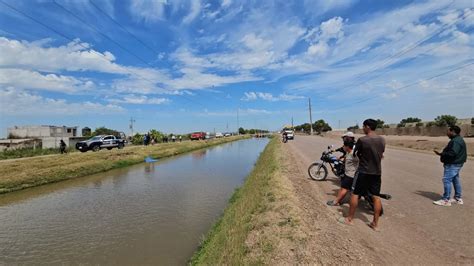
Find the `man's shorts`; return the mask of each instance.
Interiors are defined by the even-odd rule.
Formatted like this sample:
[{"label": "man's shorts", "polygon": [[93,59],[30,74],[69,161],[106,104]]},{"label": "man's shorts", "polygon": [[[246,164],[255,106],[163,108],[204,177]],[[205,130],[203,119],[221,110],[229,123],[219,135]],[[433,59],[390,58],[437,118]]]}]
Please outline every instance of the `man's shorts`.
[{"label": "man's shorts", "polygon": [[346,175],[343,175],[345,176],[341,178],[341,188],[348,189],[346,190],[351,190],[352,188],[352,186],[354,178]]},{"label": "man's shorts", "polygon": [[381,182],[381,175],[375,175],[362,173],[358,172],[354,178],[354,182],[352,186],[353,190],[353,194],[358,195],[366,195],[368,191],[371,195],[378,196],[380,196]]}]

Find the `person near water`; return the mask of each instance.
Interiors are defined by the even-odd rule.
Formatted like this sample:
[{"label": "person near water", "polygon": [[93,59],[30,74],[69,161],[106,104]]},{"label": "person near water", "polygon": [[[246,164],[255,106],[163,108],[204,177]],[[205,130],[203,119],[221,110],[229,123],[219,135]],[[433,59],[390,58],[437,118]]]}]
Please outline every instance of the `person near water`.
[{"label": "person near water", "polygon": [[60,150],[61,154],[67,153],[66,148],[67,146],[65,142],[63,142],[65,141],[61,139],[60,142]]},{"label": "person near water", "polygon": [[377,121],[373,119],[368,119],[363,122],[363,130],[366,135],[358,139],[355,146],[354,153],[359,158],[359,163],[352,187],[353,191],[350,200],[350,207],[349,214],[346,218],[342,217],[339,221],[345,224],[352,225],[359,199],[359,196],[364,195],[369,192],[372,197],[374,208],[374,214],[373,221],[367,224],[374,230],[378,230],[378,223],[382,208],[382,205],[380,197],[381,181],[381,175],[382,171],[381,167],[381,163],[385,149],[385,139],[375,133],[377,125]]},{"label": "person near water", "polygon": [[[441,206],[451,206],[451,203],[463,204],[461,183],[459,174],[463,166],[467,159],[467,154],[466,145],[463,139],[460,135],[461,129],[457,126],[450,126],[447,131],[447,135],[450,139],[449,143],[441,152],[434,150],[435,154],[439,155],[444,167],[444,173],[443,178],[444,192],[441,199],[433,202],[435,204]],[[450,199],[452,185],[454,188],[455,193],[453,199]]]},{"label": "person near water", "polygon": [[326,205],[333,206],[339,206],[346,195],[351,189],[356,172],[358,167],[359,159],[354,155],[353,151],[355,143],[353,140],[345,140],[343,147],[345,153],[344,158],[344,167],[345,171],[344,175],[341,179],[341,187],[337,195],[335,200],[328,201]]}]

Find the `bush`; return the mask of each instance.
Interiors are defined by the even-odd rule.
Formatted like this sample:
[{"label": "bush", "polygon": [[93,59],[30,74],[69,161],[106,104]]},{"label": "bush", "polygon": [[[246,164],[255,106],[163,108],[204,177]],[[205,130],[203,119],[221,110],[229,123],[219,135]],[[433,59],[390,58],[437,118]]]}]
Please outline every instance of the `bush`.
[{"label": "bush", "polygon": [[474,125],[474,117],[472,118],[471,119],[471,124]]},{"label": "bush", "polygon": [[416,127],[421,127],[425,124],[420,122],[416,124]]},{"label": "bush", "polygon": [[390,128],[390,126],[388,125],[383,125],[383,128]]},{"label": "bush", "polygon": [[426,122],[426,127],[431,127],[436,125],[435,122],[428,122],[427,124]]},{"label": "bush", "polygon": [[443,127],[448,126],[452,126],[456,125],[457,121],[457,119],[455,116],[449,115],[442,115],[435,118],[435,122],[436,126]]}]

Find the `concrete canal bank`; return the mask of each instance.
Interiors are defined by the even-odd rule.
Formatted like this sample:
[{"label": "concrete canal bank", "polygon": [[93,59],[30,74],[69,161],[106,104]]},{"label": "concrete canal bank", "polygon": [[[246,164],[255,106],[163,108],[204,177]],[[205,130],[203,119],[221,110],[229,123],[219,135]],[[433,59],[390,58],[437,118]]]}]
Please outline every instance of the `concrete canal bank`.
[{"label": "concrete canal bank", "polygon": [[222,138],[205,141],[199,141],[161,144],[152,146],[137,146],[127,147],[122,150],[103,150],[98,152],[76,153],[61,155],[42,156],[22,159],[4,160],[0,161],[0,194],[60,181],[89,175],[136,164],[143,162],[145,157],[148,156],[159,159],[192,151],[217,145],[242,139],[248,138],[250,136],[236,136],[234,137]]}]

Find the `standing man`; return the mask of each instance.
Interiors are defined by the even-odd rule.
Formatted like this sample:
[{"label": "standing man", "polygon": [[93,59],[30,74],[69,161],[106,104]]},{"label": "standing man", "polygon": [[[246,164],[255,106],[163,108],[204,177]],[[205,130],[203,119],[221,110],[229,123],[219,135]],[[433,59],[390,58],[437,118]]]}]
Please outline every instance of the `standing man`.
[{"label": "standing man", "polygon": [[345,224],[352,225],[356,209],[358,205],[359,196],[366,195],[368,191],[372,196],[374,207],[374,214],[373,221],[368,224],[372,229],[377,230],[378,228],[378,222],[382,207],[380,198],[381,180],[381,162],[385,148],[385,139],[375,133],[377,122],[373,119],[368,119],[363,122],[363,130],[366,136],[359,138],[356,144],[354,153],[359,159],[359,164],[356,176],[354,178],[353,189],[353,193],[350,200],[350,208],[348,217],[340,220]]},{"label": "standing man", "polygon": [[[441,153],[435,150],[435,153],[440,156],[440,160],[444,165],[444,177],[443,175],[444,193],[441,199],[432,203],[442,206],[451,206],[451,203],[463,204],[461,186],[459,173],[467,158],[467,154],[466,145],[463,139],[460,135],[461,129],[457,126],[450,126],[447,131],[447,135],[451,140]],[[453,184],[455,192],[454,199],[450,200],[451,190],[451,184]]]}]

